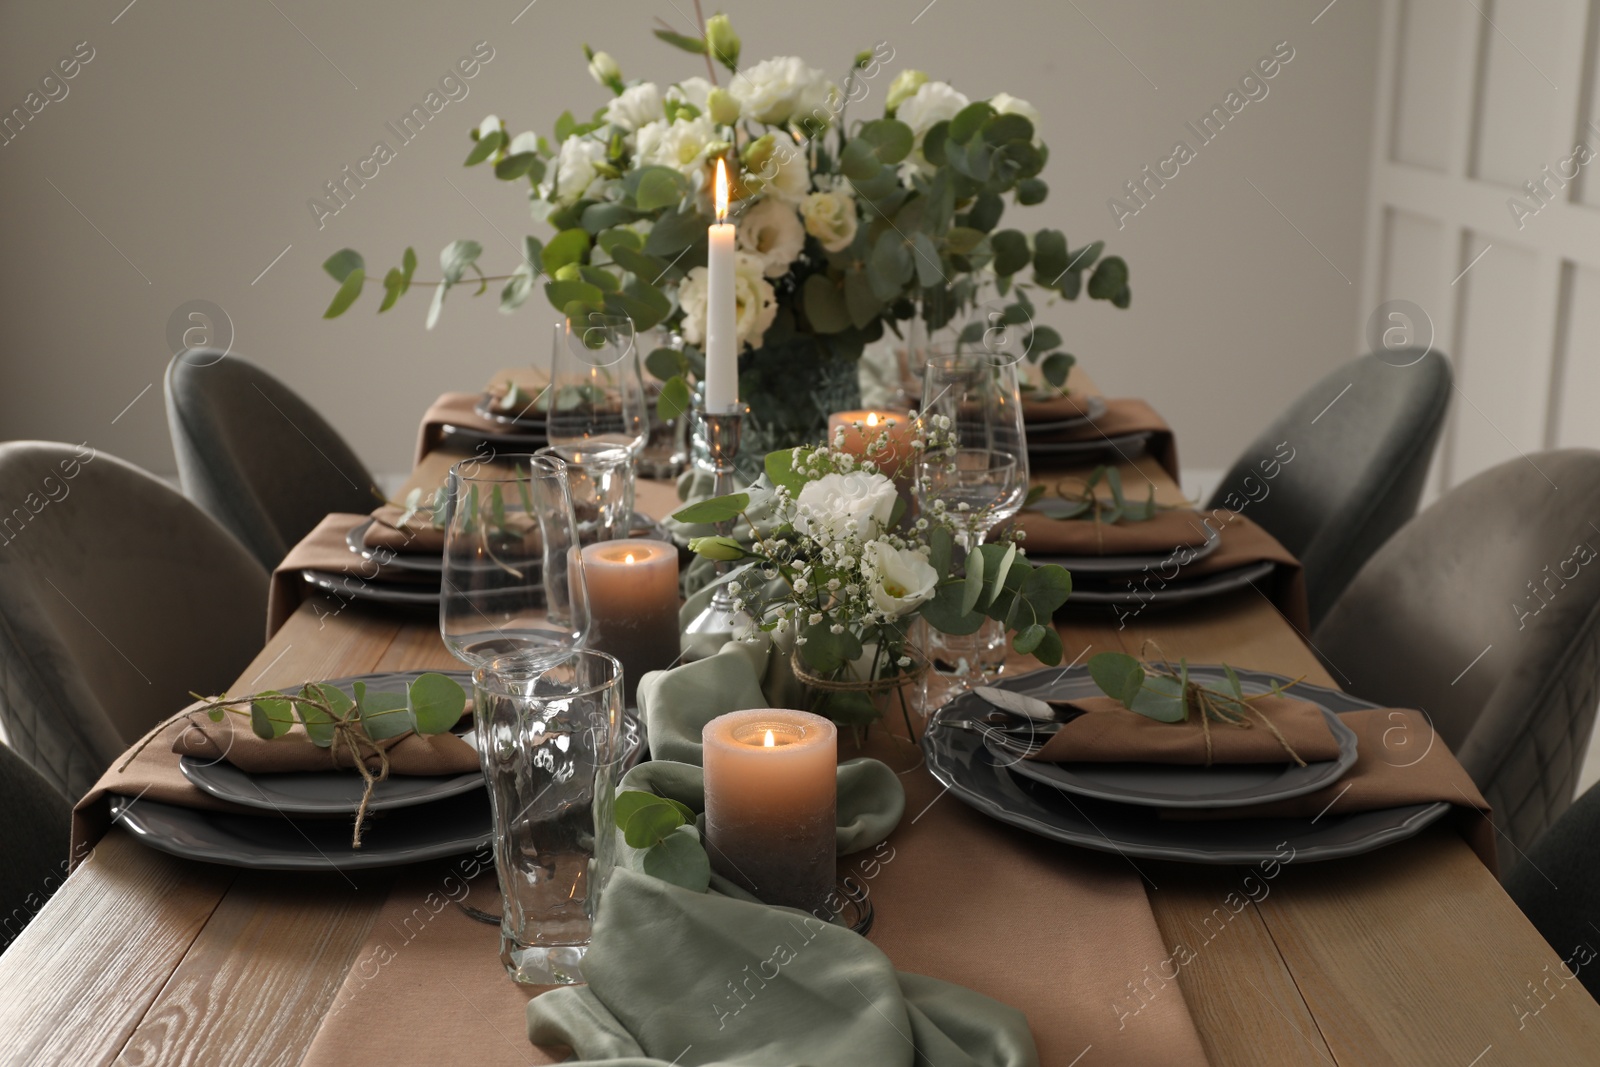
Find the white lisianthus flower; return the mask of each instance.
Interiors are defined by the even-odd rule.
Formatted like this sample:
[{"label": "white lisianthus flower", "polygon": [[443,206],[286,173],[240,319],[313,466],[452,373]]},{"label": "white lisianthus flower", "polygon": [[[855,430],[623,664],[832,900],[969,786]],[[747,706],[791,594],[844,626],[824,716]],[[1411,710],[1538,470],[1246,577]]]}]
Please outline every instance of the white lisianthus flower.
[{"label": "white lisianthus flower", "polygon": [[855,199],[841,188],[833,191],[820,191],[809,194],[802,202],[799,209],[803,218],[806,232],[817,238],[826,251],[837,252],[846,249],[853,241],[859,228]]},{"label": "white lisianthus flower", "polygon": [[933,596],[939,577],[935,570],[920,553],[907,549],[897,549],[883,541],[873,541],[866,544],[864,551],[864,562],[871,575],[868,591],[874,606],[887,617],[896,618],[913,611]]},{"label": "white lisianthus flower", "polygon": [[803,116],[811,108],[826,104],[833,89],[821,70],[808,67],[798,56],[768,58],[740,72],[732,81],[730,91],[739,102],[744,117],[763,123],[781,125]]},{"label": "white lisianthus flower", "polygon": [[970,99],[945,82],[939,81],[929,81],[920,86],[915,93],[901,103],[896,111],[896,118],[910,127],[914,135],[916,145],[919,149],[928,129],[940,122],[950,120],[970,103]]},{"label": "white lisianthus flower", "polygon": [[508,155],[515,155],[523,153],[537,151],[539,143],[539,135],[531,131],[525,131],[512,138],[507,149]]},{"label": "white lisianthus flower", "polygon": [[629,132],[635,131],[651,122],[663,119],[665,114],[660,89],[653,83],[645,82],[628,88],[607,105],[604,116],[607,122]]},{"label": "white lisianthus flower", "polygon": [[673,101],[692,105],[703,114],[707,112],[709,94],[713,86],[707,79],[697,76],[692,76],[666,89],[666,98]]},{"label": "white lisianthus flower", "polygon": [[[736,254],[735,286],[737,339],[741,348],[746,344],[758,345],[776,315],[777,307],[775,292],[771,284],[763,277],[762,260],[748,253],[740,252]],[[704,345],[706,334],[708,275],[707,267],[694,267],[679,285],[678,298],[685,315],[680,329],[685,340],[694,345]]]},{"label": "white lisianthus flower", "polygon": [[739,248],[761,260],[764,277],[777,279],[788,273],[790,266],[804,249],[805,231],[792,206],[773,199],[763,199],[739,217],[737,224],[737,242]]},{"label": "white lisianthus flower", "polygon": [[681,119],[670,124],[663,121],[650,122],[637,131],[637,156],[640,163],[673,167],[693,180],[698,177],[705,167],[711,146],[718,143],[716,128],[709,118],[702,116],[691,119]]},{"label": "white lisianthus flower", "polygon": [[606,155],[606,144],[582,136],[570,136],[562,143],[555,170],[554,184],[540,192],[550,203],[569,204],[581,199],[599,175],[596,164],[604,160]]},{"label": "white lisianthus flower", "polygon": [[893,114],[902,102],[910,98],[920,87],[928,82],[928,75],[922,71],[908,68],[900,71],[891,82],[886,95],[885,106],[887,112]]},{"label": "white lisianthus flower", "polygon": [[620,82],[621,78],[620,68],[614,59],[608,53],[601,51],[593,53],[589,60],[588,68],[592,78],[600,85],[610,87]]},{"label": "white lisianthus flower", "polygon": [[765,187],[770,195],[794,205],[799,204],[810,190],[811,176],[805,151],[797,145],[784,144],[781,140],[775,147],[762,176],[771,171]]},{"label": "white lisianthus flower", "polygon": [[504,122],[497,115],[489,114],[478,126],[478,134],[480,140],[491,133],[496,132],[505,133]]},{"label": "white lisianthus flower", "polygon": [[1016,114],[1028,119],[1035,129],[1034,143],[1039,143],[1041,116],[1037,109],[1027,101],[1000,91],[989,102],[998,114]]},{"label": "white lisianthus flower", "polygon": [[806,483],[797,498],[797,512],[794,522],[795,528],[805,535],[828,542],[839,541],[854,536],[870,541],[880,535],[890,520],[898,497],[894,483],[884,475],[873,472],[856,471],[844,474],[830,473]]}]

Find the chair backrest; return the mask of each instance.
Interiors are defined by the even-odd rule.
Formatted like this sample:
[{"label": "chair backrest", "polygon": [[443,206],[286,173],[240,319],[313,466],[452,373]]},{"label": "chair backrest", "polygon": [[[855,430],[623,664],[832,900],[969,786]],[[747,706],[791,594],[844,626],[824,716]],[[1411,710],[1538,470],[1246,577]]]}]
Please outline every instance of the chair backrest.
[{"label": "chair backrest", "polygon": [[192,349],[179,354],[169,364],[164,381],[169,427],[183,491],[246,546],[269,570],[329,512],[368,512],[378,503],[371,474],[337,432],[297,394],[263,370],[239,357],[211,350]]},{"label": "chair backrest", "polygon": [[1299,397],[1243,453],[1221,482],[1207,506],[1241,509],[1301,560],[1304,568],[1311,622],[1316,625],[1371,554],[1415,514],[1449,401],[1452,378],[1447,358],[1434,350],[1408,349],[1364,356],[1340,366]]},{"label": "chair backrest", "polygon": [[1555,976],[1569,980],[1573,972],[1592,995],[1600,995],[1600,932],[1592,925],[1600,895],[1600,787],[1592,787],[1506,872],[1504,888],[1568,967]]},{"label": "chair backrest", "polygon": [[1600,467],[1600,451],[1569,450],[1541,453],[1504,463],[1461,484],[1413,520],[1372,557],[1314,634],[1313,643],[1342,685],[1352,693],[1390,706],[1422,708],[1493,806],[1496,825],[1523,849],[1569,806],[1600,696]]},{"label": "chair backrest", "polygon": [[66,799],[8,746],[0,745],[0,809],[5,813],[0,822],[0,853],[5,859],[0,865],[0,952],[5,949],[66,877],[71,807]]},{"label": "chair backrest", "polygon": [[239,675],[262,645],[268,575],[244,548],[177,491],[136,467],[90,448],[43,442],[0,443],[0,717],[12,746],[65,796],[81,797],[116,756],[157,722],[183,708],[190,692],[220,693]]}]

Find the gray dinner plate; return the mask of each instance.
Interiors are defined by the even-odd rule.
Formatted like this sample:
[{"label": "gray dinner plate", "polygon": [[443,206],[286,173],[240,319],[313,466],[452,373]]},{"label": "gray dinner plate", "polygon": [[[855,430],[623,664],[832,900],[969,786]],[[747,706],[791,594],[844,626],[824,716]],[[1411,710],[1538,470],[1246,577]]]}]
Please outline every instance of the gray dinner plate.
[{"label": "gray dinner plate", "polygon": [[375,813],[369,819],[360,849],[351,848],[352,820],[350,816],[320,817],[283,814],[252,815],[207,811],[118,795],[109,796],[112,822],[120,822],[151,847],[186,858],[244,868],[275,870],[350,870],[401,865],[473,852],[492,842],[492,818],[486,791],[479,789],[415,807]]},{"label": "gray dinner plate", "polygon": [[[1016,759],[1006,742],[1016,736],[986,735],[985,746],[997,760],[1010,765],[1012,772],[1078,795],[1147,807],[1213,809],[1267,803],[1304,795],[1337,782],[1357,760],[1357,737],[1331,709],[1319,706],[1339,746],[1338,758],[1305,764],[1225,764],[1210,766],[1138,763],[1058,763]],[[1041,699],[1075,699],[1101,695],[1101,691],[1089,676],[1074,674],[1043,688],[1023,690]],[[1241,685],[1246,693],[1270,691],[1268,686]],[[1292,691],[1298,697],[1300,685]]]},{"label": "gray dinner plate", "polygon": [[[1357,855],[1415,835],[1449,811],[1448,803],[1420,804],[1346,815],[1324,814],[1316,818],[1179,821],[1162,819],[1156,809],[1076,795],[1013,772],[1016,757],[995,755],[984,744],[981,732],[951,725],[952,719],[973,722],[991,709],[978,695],[963,694],[936,712],[921,740],[930,770],[957,798],[997,820],[1056,841],[1130,857],[1212,864],[1250,864],[1271,861],[1311,862]],[[1295,687],[1296,695],[1335,713],[1378,706],[1332,689],[1301,684]],[[1054,668],[1000,681],[1000,688],[1030,691],[1056,686],[1062,679],[1087,673],[1086,667]],[[1287,684],[1287,677],[1242,670],[1236,672],[1243,683],[1264,687],[1273,680]],[[1191,674],[1208,682],[1222,681],[1220,669],[1190,666]]]},{"label": "gray dinner plate", "polygon": [[1137,431],[1128,433],[1108,436],[1088,440],[1057,442],[1041,441],[1031,438],[1027,442],[1027,450],[1030,456],[1048,457],[1052,459],[1091,459],[1106,455],[1113,455],[1130,460],[1137,458],[1145,453],[1152,431]]},{"label": "gray dinner plate", "polygon": [[542,430],[517,431],[509,429],[505,431],[489,431],[474,427],[467,427],[444,422],[441,426],[442,442],[457,446],[474,447],[480,444],[498,445],[513,449],[524,449],[528,451],[536,451],[549,443],[546,433]]},{"label": "gray dinner plate", "polygon": [[[1105,400],[1098,396],[1086,397],[1086,412],[1082,415],[1060,420],[1044,421],[1025,421],[1026,431],[1044,433],[1059,432],[1076,428],[1099,419],[1105,414],[1107,407]],[[1024,415],[1026,412],[1026,401],[1024,401]]]},{"label": "gray dinner plate", "polygon": [[[1129,575],[1164,566],[1173,559],[1177,547],[1159,553],[1123,556],[1069,556],[1028,554],[1035,564],[1051,563],[1060,565],[1075,573],[1094,574]],[[1194,547],[1191,563],[1207,557],[1220,546],[1221,533],[1207,524],[1207,540],[1203,545]]]},{"label": "gray dinner plate", "polygon": [[399,583],[389,583],[310,569],[302,569],[300,573],[304,581],[316,588],[340,598],[369,601],[384,604],[423,607],[438,607],[441,591],[426,585],[407,585]]},{"label": "gray dinner plate", "polygon": [[1121,589],[1099,589],[1074,586],[1067,606],[1093,604],[1132,607],[1151,605],[1169,606],[1226,594],[1245,587],[1271,573],[1275,565],[1272,561],[1261,561],[1196,579],[1162,582],[1158,577],[1152,578],[1147,587],[1139,586]]}]

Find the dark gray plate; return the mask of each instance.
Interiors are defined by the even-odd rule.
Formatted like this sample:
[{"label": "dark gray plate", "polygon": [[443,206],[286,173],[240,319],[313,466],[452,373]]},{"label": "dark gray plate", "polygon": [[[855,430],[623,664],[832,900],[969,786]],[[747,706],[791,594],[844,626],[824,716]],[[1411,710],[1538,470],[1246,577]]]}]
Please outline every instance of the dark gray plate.
[{"label": "dark gray plate", "polygon": [[533,431],[490,431],[447,423],[441,425],[441,433],[444,443],[461,446],[474,447],[480,444],[501,445],[510,448],[534,451],[547,445],[549,441],[543,430]]},{"label": "dark gray plate", "polygon": [[531,402],[525,412],[507,412],[496,406],[499,398],[492,393],[484,392],[479,397],[474,406],[475,413],[484,418],[503,426],[510,431],[543,435],[547,417],[543,411],[535,408]]},{"label": "dark gray plate", "polygon": [[1030,438],[1027,443],[1027,450],[1030,455],[1056,459],[1071,458],[1090,459],[1108,454],[1131,460],[1145,454],[1152,431],[1138,431],[1089,440],[1060,442],[1038,441]]},{"label": "dark gray plate", "polygon": [[400,865],[474,852],[492,841],[492,818],[486,792],[480,789],[417,807],[375,814],[369,821],[360,850],[351,849],[352,818],[345,816],[327,818],[232,814],[170,805],[144,798],[110,795],[111,816],[153,848],[187,858],[239,867],[273,870],[349,870]]},{"label": "dark gray plate", "polygon": [[[388,554],[382,565],[407,570],[438,574],[442,573],[442,552],[438,555],[424,553],[399,551]],[[377,551],[366,546],[363,541],[364,535],[376,520],[369,517],[351,528],[347,533],[346,542],[351,551],[366,559],[374,559]]]},{"label": "dark gray plate", "polygon": [[[1251,864],[1276,859],[1307,862],[1354,856],[1415,835],[1449,811],[1448,803],[1422,804],[1349,815],[1324,815],[1316,819],[1249,819],[1181,822],[1161,819],[1155,809],[1078,796],[1012,772],[1013,757],[998,758],[985,747],[980,732],[951,726],[949,720],[973,721],[990,710],[982,699],[969,692],[937,711],[921,741],[930,770],[952,793],[976,809],[1000,821],[1053,840],[1125,856],[1213,864]],[[1377,706],[1334,690],[1299,684],[1295,693],[1337,713]],[[1033,691],[1087,670],[1077,667],[1052,669],[999,681],[1000,688]],[[1289,679],[1263,672],[1236,671],[1243,683],[1265,686],[1273,679],[1285,684]],[[1203,678],[1206,668],[1189,668]]]},{"label": "dark gray plate", "polygon": [[[1035,563],[1055,563],[1077,573],[1123,575],[1136,574],[1150,568],[1162,567],[1175,554],[1176,548],[1161,553],[1135,556],[1049,556],[1028,554]],[[1219,531],[1207,525],[1207,539],[1204,545],[1196,547],[1190,563],[1204,558],[1219,548],[1221,536]]]},{"label": "dark gray plate", "polygon": [[301,574],[304,581],[318,589],[344,599],[362,600],[386,604],[424,607],[428,606],[437,607],[440,600],[441,590],[422,585],[410,586],[397,583],[388,583],[309,569],[302,569]]},{"label": "dark gray plate", "polygon": [[[1107,409],[1105,400],[1097,395],[1087,398],[1085,414],[1062,420],[1025,422],[1026,429],[1031,432],[1047,433],[1068,430],[1093,422],[1103,416]],[[1026,401],[1024,401],[1024,411],[1026,408]]]},{"label": "dark gray plate", "polygon": [[[1264,803],[1300,796],[1335,783],[1357,760],[1357,736],[1331,709],[1319,705],[1340,747],[1339,758],[1302,765],[1280,764],[1199,766],[1137,763],[1080,763],[1062,764],[1015,759],[1014,745],[1007,745],[1016,735],[985,737],[985,745],[996,760],[1008,764],[1015,773],[1079,795],[1128,804],[1153,807],[1212,809]],[[1072,699],[1102,695],[1098,686],[1085,674],[1072,674],[1042,688],[1021,690],[1042,699]],[[1270,691],[1267,685],[1241,684],[1246,693]],[[1202,673],[1190,667],[1190,675],[1206,680],[1220,672]],[[1292,691],[1299,697],[1302,685]]]},{"label": "dark gray plate", "polygon": [[1225,594],[1245,587],[1271,573],[1274,565],[1271,561],[1260,561],[1205,577],[1186,581],[1173,581],[1162,585],[1153,579],[1149,588],[1099,589],[1076,587],[1072,590],[1068,605],[1100,604],[1131,607],[1145,605],[1173,605]]}]

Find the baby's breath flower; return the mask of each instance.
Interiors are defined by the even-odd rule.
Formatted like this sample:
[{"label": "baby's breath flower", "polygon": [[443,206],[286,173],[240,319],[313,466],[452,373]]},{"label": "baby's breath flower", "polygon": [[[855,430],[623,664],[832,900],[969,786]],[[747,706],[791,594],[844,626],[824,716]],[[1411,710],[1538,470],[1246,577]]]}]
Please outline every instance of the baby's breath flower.
[{"label": "baby's breath flower", "polygon": [[830,632],[835,635],[839,635],[844,633],[844,625],[836,623],[830,626]]},{"label": "baby's breath flower", "polygon": [[813,612],[808,618],[808,625],[819,625],[823,620],[824,616],[820,613]]}]

